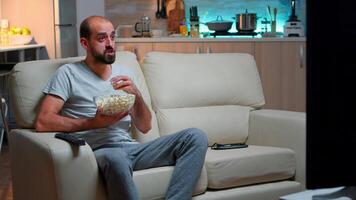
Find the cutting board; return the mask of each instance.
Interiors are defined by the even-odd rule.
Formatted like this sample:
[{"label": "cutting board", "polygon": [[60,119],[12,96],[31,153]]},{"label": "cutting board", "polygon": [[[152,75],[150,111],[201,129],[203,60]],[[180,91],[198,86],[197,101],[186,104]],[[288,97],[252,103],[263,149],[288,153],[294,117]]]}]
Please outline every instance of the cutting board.
[{"label": "cutting board", "polygon": [[[167,16],[169,16],[169,12],[175,8],[176,6],[176,1],[178,0],[166,0],[167,2],[166,6],[166,10]],[[185,0],[180,0],[179,3],[180,8],[183,9],[185,8],[184,1]]]},{"label": "cutting board", "polygon": [[173,9],[169,10],[169,11],[167,14],[167,28],[168,32],[173,33],[179,33],[179,27],[181,22],[184,21],[185,17],[185,13],[184,2],[183,0],[175,0],[175,5]]}]

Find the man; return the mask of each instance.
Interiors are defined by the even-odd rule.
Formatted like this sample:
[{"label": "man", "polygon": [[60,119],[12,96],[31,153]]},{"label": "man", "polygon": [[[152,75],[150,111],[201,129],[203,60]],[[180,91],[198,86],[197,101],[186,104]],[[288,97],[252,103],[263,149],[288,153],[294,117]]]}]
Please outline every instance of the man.
[{"label": "man", "polygon": [[[93,150],[97,160],[99,168],[104,178],[109,198],[113,200],[123,200],[140,199],[132,178],[132,171],[162,166],[176,165],[166,194],[166,199],[175,199],[179,200],[190,199],[195,185],[200,175],[207,148],[207,137],[201,130],[193,128],[183,130],[177,133],[159,138],[153,141],[143,144],[137,142],[131,138],[129,130],[132,122],[141,132],[146,133],[151,129],[151,114],[133,80],[131,72],[113,64],[115,60],[115,34],[113,26],[106,18],[99,16],[92,16],[85,19],[80,25],[80,41],[87,54],[85,60],[75,63],[67,64],[60,67],[44,89],[45,96],[41,104],[35,123],[36,130],[40,132],[47,131],[57,131],[66,132],[85,139]],[[103,115],[93,102],[93,98],[98,94],[109,93],[117,90],[123,90],[136,96],[134,105],[130,111],[110,116]]]}]

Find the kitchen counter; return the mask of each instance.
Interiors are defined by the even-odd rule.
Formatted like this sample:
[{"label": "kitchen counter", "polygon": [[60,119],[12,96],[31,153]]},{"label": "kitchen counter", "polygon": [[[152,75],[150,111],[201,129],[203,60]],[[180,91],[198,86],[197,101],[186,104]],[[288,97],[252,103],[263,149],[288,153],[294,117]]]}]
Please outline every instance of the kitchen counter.
[{"label": "kitchen counter", "polygon": [[46,46],[43,44],[30,44],[28,45],[21,45],[5,46],[0,46],[0,52],[14,51],[21,50],[36,48],[41,48]]},{"label": "kitchen counter", "polygon": [[203,38],[179,37],[168,37],[146,38],[139,37],[135,38],[116,38],[115,42],[136,43],[142,43],[153,42],[157,43],[162,42],[213,42],[230,42],[228,41],[235,42],[279,42],[283,41],[288,42],[304,42],[306,41],[306,37],[263,37],[255,36],[257,37],[247,36],[225,36],[223,37],[219,36],[216,38],[211,37]]}]

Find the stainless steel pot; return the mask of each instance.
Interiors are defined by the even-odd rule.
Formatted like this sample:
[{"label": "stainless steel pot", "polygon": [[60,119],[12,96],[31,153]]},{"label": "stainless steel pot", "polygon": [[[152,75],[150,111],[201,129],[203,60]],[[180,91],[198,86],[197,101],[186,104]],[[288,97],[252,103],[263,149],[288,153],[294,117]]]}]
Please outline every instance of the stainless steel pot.
[{"label": "stainless steel pot", "polygon": [[248,13],[247,8],[245,12],[245,13],[240,14],[236,14],[236,18],[233,19],[236,19],[236,29],[239,31],[252,31],[256,30],[257,24],[257,14],[255,13]]},{"label": "stainless steel pot", "polygon": [[232,21],[227,21],[223,20],[222,16],[218,15],[216,21],[211,21],[204,24],[207,25],[209,29],[209,30],[213,31],[222,32],[226,32],[231,29],[231,27],[233,23]]}]

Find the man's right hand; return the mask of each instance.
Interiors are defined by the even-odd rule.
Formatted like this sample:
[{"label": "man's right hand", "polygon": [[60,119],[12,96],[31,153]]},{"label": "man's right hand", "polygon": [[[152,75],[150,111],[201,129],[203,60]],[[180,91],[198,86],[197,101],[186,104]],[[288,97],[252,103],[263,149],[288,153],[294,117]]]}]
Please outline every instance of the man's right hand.
[{"label": "man's right hand", "polygon": [[114,124],[123,118],[129,113],[127,112],[121,112],[114,115],[105,115],[102,113],[102,109],[98,108],[95,117],[90,120],[90,126],[93,128],[104,128],[113,124]]}]

